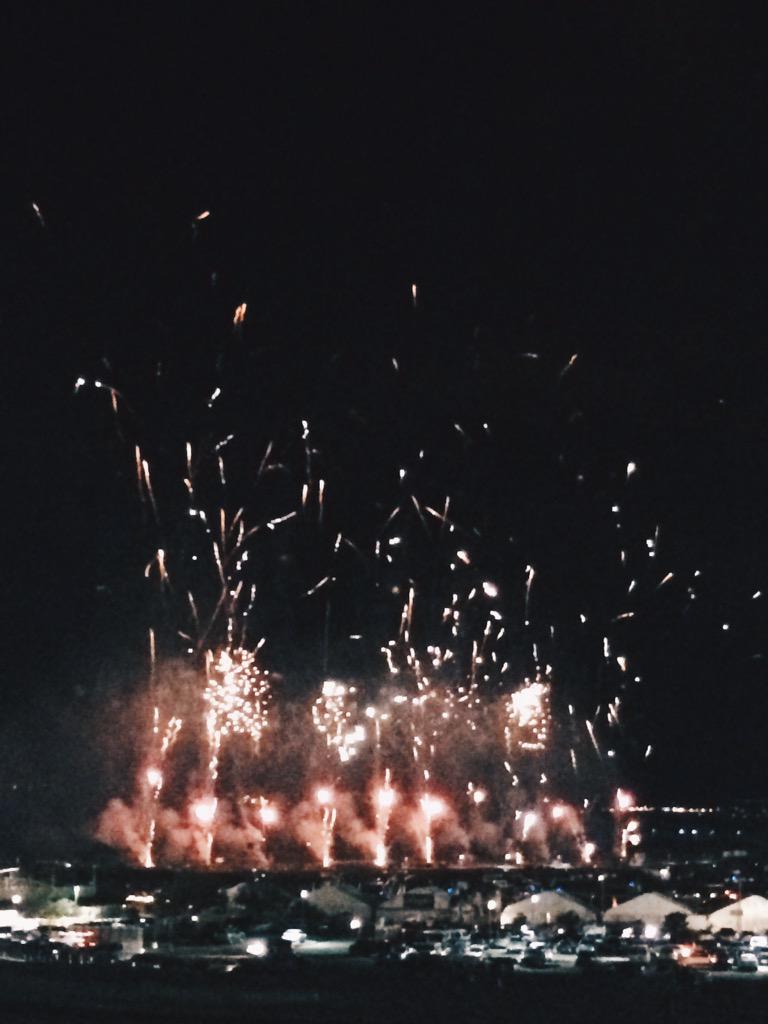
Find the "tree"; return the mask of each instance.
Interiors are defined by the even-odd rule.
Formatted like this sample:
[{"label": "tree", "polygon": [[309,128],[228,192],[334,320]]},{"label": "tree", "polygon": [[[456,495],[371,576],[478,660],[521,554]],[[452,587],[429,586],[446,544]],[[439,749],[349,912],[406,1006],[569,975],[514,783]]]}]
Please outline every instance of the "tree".
[{"label": "tree", "polygon": [[527,917],[523,914],[519,914],[511,921],[510,930],[514,933],[519,933],[523,926],[527,924]]},{"label": "tree", "polygon": [[558,928],[562,928],[565,934],[569,938],[574,938],[578,937],[581,931],[581,920],[578,914],[572,910],[561,912],[557,917],[555,922]]},{"label": "tree", "polygon": [[677,943],[683,942],[691,937],[691,932],[688,926],[688,922],[687,915],[682,912],[673,912],[666,915],[663,922],[663,934],[669,934],[670,942]]}]

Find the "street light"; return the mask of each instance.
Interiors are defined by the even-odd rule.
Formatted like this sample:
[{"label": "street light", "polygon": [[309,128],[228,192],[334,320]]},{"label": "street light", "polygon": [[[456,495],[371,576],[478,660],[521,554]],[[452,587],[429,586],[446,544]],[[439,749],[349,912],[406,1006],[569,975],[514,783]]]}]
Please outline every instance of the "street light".
[{"label": "street light", "polygon": [[601,913],[601,919],[604,914],[605,910],[605,882],[607,877],[603,872],[597,876],[598,883],[599,881],[601,885],[600,907]]},{"label": "street light", "polygon": [[487,900],[486,904],[488,927],[489,935],[494,935],[496,932],[496,928],[497,922],[495,918],[495,914],[499,906],[498,900],[492,897]]}]

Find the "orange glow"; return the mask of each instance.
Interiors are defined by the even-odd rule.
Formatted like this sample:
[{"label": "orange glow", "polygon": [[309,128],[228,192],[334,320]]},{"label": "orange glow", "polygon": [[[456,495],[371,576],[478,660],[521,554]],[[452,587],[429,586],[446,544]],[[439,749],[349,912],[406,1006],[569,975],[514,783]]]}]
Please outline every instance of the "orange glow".
[{"label": "orange glow", "polygon": [[383,809],[389,809],[393,807],[397,797],[396,791],[390,787],[382,787],[376,791],[376,802],[379,807]]},{"label": "orange glow", "polygon": [[446,808],[445,802],[439,797],[429,794],[425,794],[420,801],[422,809],[427,819],[431,820],[445,812]]},{"label": "orange glow", "polygon": [[198,800],[192,805],[192,810],[195,817],[200,824],[205,825],[210,825],[216,816],[217,802],[216,798],[209,797]]},{"label": "orange glow", "polygon": [[315,795],[318,803],[322,806],[327,806],[333,802],[333,791],[327,787],[319,787],[317,790]]},{"label": "orange glow", "polygon": [[278,824],[279,818],[279,813],[276,807],[267,803],[266,803],[261,807],[260,814],[261,823],[267,826]]},{"label": "orange glow", "polygon": [[619,811],[627,811],[634,805],[635,801],[634,796],[630,793],[619,788],[616,793],[616,806]]}]

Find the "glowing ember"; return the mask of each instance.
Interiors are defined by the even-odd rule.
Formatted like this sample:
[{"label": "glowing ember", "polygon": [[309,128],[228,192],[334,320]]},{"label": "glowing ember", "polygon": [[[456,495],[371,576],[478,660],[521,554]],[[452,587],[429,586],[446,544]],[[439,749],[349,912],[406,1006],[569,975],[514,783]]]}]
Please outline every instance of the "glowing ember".
[{"label": "glowing ember", "polygon": [[393,807],[396,800],[396,794],[394,790],[390,788],[382,788],[377,791],[376,798],[377,807],[384,809],[390,809]]},{"label": "glowing ember", "polygon": [[192,812],[197,821],[202,825],[209,826],[213,823],[216,815],[217,805],[217,800],[214,798],[204,798],[195,801],[192,807]]},{"label": "glowing ember", "polygon": [[531,829],[535,826],[539,819],[535,811],[528,811],[523,816],[523,823],[522,838],[524,842],[527,839]]},{"label": "glowing ember", "polygon": [[387,838],[391,811],[397,799],[397,792],[391,787],[391,778],[389,768],[385,773],[384,785],[377,789],[374,795],[375,809],[376,838],[374,854],[374,863],[381,868],[387,865],[388,857]]},{"label": "glowing ember", "polygon": [[322,810],[321,824],[322,832],[322,840],[321,863],[324,868],[329,868],[333,862],[332,855],[337,812],[334,802],[335,797],[333,791],[327,787],[320,787],[316,792],[316,799]]},{"label": "glowing ember", "polygon": [[280,817],[279,813],[276,807],[267,803],[263,803],[259,812],[259,816],[263,825],[268,826],[276,825],[279,821]]},{"label": "glowing ember", "polygon": [[423,813],[425,828],[425,834],[423,850],[425,863],[431,864],[434,859],[434,844],[432,834],[432,824],[434,819],[445,813],[446,809],[445,802],[439,797],[427,793],[423,795],[420,801],[420,805]]},{"label": "glowing ember", "polygon": [[317,788],[316,795],[316,801],[322,806],[326,806],[332,803],[333,799],[333,791],[326,787]]},{"label": "glowing ember", "polygon": [[616,806],[619,811],[627,811],[634,805],[635,801],[633,795],[619,788],[616,793]]}]

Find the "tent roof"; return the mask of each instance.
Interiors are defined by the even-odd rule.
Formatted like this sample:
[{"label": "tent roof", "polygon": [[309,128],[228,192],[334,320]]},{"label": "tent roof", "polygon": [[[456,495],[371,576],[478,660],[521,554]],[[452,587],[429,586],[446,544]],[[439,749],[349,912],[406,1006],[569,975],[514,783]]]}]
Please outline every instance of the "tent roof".
[{"label": "tent roof", "polygon": [[577,913],[581,917],[594,916],[590,908],[570,895],[555,891],[544,891],[540,893],[530,895],[505,906],[501,916],[510,921],[520,913],[530,918],[544,917],[548,913],[553,916],[570,911]]},{"label": "tent roof", "polygon": [[604,917],[605,921],[618,920],[642,920],[650,915],[655,918],[662,917],[672,913],[682,913],[690,916],[692,912],[688,906],[662,893],[652,892],[646,892],[621,903],[605,912]]},{"label": "tent roof", "polygon": [[710,914],[708,920],[713,928],[730,927],[743,930],[752,930],[756,927],[761,929],[768,926],[768,899],[759,895],[751,895],[739,900],[730,902]]}]

